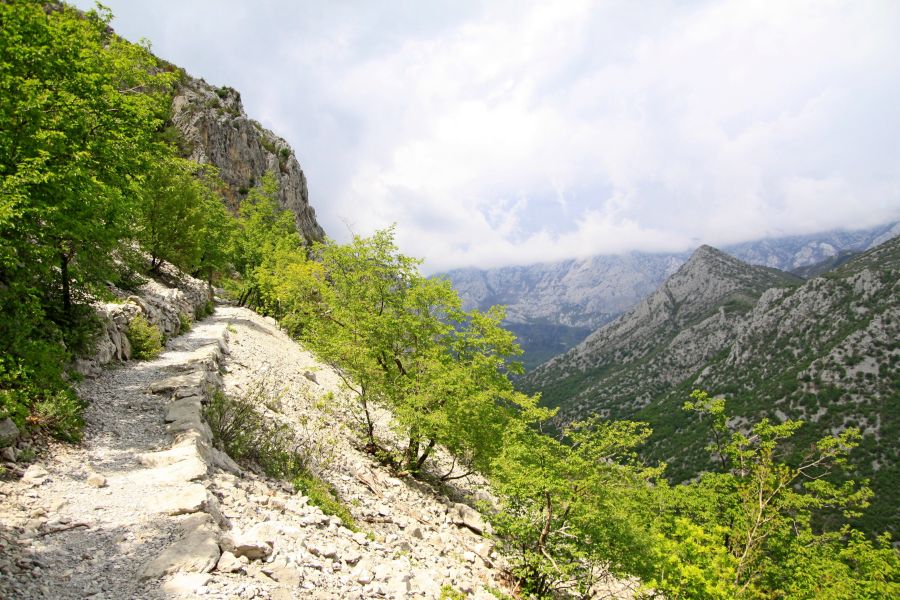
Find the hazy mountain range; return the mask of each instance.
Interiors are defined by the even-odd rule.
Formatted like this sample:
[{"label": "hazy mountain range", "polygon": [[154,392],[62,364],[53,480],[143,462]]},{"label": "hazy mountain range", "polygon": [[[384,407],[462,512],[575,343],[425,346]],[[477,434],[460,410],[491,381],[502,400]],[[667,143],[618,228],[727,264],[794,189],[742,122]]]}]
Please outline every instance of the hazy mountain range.
[{"label": "hazy mountain range", "polygon": [[[507,326],[517,334],[525,353],[523,362],[530,369],[577,344],[592,331],[616,318],[655,290],[687,260],[691,253],[652,254],[635,252],[621,255],[595,256],[590,258],[524,266],[514,266],[485,270],[472,268],[458,269],[445,273],[462,297],[467,308],[485,309],[494,304],[507,305]],[[860,231],[833,231],[810,235],[772,238],[726,247],[725,252],[748,263],[767,266],[809,277],[843,262],[855,253],[866,250],[900,233],[900,222]]]}]

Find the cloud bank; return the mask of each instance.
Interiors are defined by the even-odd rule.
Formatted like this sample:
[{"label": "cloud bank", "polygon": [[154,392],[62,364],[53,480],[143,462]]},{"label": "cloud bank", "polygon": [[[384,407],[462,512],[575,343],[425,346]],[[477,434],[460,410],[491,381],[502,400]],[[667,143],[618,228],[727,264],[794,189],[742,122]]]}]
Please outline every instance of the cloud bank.
[{"label": "cloud bank", "polygon": [[132,2],[110,0],[117,31],[130,38],[148,37],[159,55],[212,82],[239,88],[249,112],[292,143],[310,180],[311,202],[328,234],[340,240],[396,223],[403,251],[426,258],[427,269],[533,263],[631,250],[678,251],[703,243],[721,245],[767,236],[871,226],[900,217],[900,4],[894,2],[629,2],[625,1],[393,3],[178,1]]}]

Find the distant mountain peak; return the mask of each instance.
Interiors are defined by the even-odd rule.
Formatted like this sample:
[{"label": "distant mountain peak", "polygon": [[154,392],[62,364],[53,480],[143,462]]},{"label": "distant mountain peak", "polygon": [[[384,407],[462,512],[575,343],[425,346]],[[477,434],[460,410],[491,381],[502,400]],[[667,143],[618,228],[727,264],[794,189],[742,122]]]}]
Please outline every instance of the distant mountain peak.
[{"label": "distant mountain peak", "polygon": [[665,281],[656,294],[667,296],[670,302],[685,308],[690,312],[697,310],[705,310],[729,295],[739,294],[748,298],[757,296],[763,291],[771,287],[781,287],[800,283],[800,278],[777,270],[748,264],[708,245],[702,245],[691,256],[672,276]]},{"label": "distant mountain peak", "polygon": [[732,267],[750,266],[709,245],[702,245],[695,250],[681,268],[682,270],[695,268],[698,266],[706,266],[715,264],[728,265]]}]

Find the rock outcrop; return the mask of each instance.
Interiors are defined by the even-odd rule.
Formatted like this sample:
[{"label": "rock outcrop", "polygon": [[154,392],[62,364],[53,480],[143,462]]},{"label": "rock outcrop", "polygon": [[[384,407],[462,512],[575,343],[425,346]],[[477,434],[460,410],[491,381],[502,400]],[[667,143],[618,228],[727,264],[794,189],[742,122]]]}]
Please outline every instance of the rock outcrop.
[{"label": "rock outcrop", "polygon": [[272,172],[279,182],[279,205],[295,213],[297,230],[307,241],[322,240],[325,233],[316,220],[315,211],[309,202],[306,177],[288,143],[246,115],[238,92],[229,87],[217,88],[197,79],[186,77],[174,96],[172,107],[172,121],[183,137],[184,153],[195,162],[217,166],[221,177],[228,187],[225,191],[227,203],[232,210],[236,210],[249,189],[255,186],[267,172]]},{"label": "rock outcrop", "polygon": [[102,366],[115,361],[123,361],[131,359],[131,347],[126,334],[130,321],[138,315],[143,315],[151,325],[156,326],[165,337],[172,337],[182,332],[184,322],[193,320],[195,316],[203,312],[212,300],[211,290],[206,283],[183,273],[166,263],[160,267],[158,275],[159,280],[149,279],[132,293],[112,288],[111,292],[119,298],[119,302],[95,302],[94,307],[102,327],[96,342],[96,349],[92,356],[79,358],[75,362],[75,370],[86,376],[97,376]]}]

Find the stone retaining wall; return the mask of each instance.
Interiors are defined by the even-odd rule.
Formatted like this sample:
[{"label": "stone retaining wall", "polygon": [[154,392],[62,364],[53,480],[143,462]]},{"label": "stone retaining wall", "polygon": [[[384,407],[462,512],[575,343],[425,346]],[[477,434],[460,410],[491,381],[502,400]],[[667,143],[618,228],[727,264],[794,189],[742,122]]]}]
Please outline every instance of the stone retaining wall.
[{"label": "stone retaining wall", "polygon": [[240,475],[240,467],[212,445],[212,432],[203,417],[203,408],[223,385],[220,372],[223,355],[227,353],[227,332],[224,327],[216,340],[191,352],[180,365],[182,373],[153,383],[148,391],[167,397],[164,417],[171,444],[167,450],[139,455],[138,459],[141,464],[156,471],[155,476],[170,484],[161,486],[156,500],[160,512],[176,517],[189,514],[191,518],[182,521],[183,538],[168,547],[141,569],[140,579],[154,579],[169,574],[179,574],[165,584],[174,591],[187,584],[196,585],[191,579],[213,569],[220,558],[220,530],[230,525],[219,509],[217,498],[209,491],[209,476],[214,467]]},{"label": "stone retaining wall", "polygon": [[93,377],[98,375],[102,366],[114,361],[125,361],[131,359],[131,347],[126,334],[131,320],[141,313],[150,324],[155,326],[168,338],[182,333],[182,314],[192,320],[203,310],[212,299],[210,288],[206,283],[181,272],[170,265],[163,265],[158,275],[167,285],[152,279],[138,287],[133,295],[111,287],[112,292],[121,298],[122,302],[95,303],[96,313],[103,326],[97,340],[95,354],[89,358],[80,358],[75,361],[75,369],[84,376]]}]

